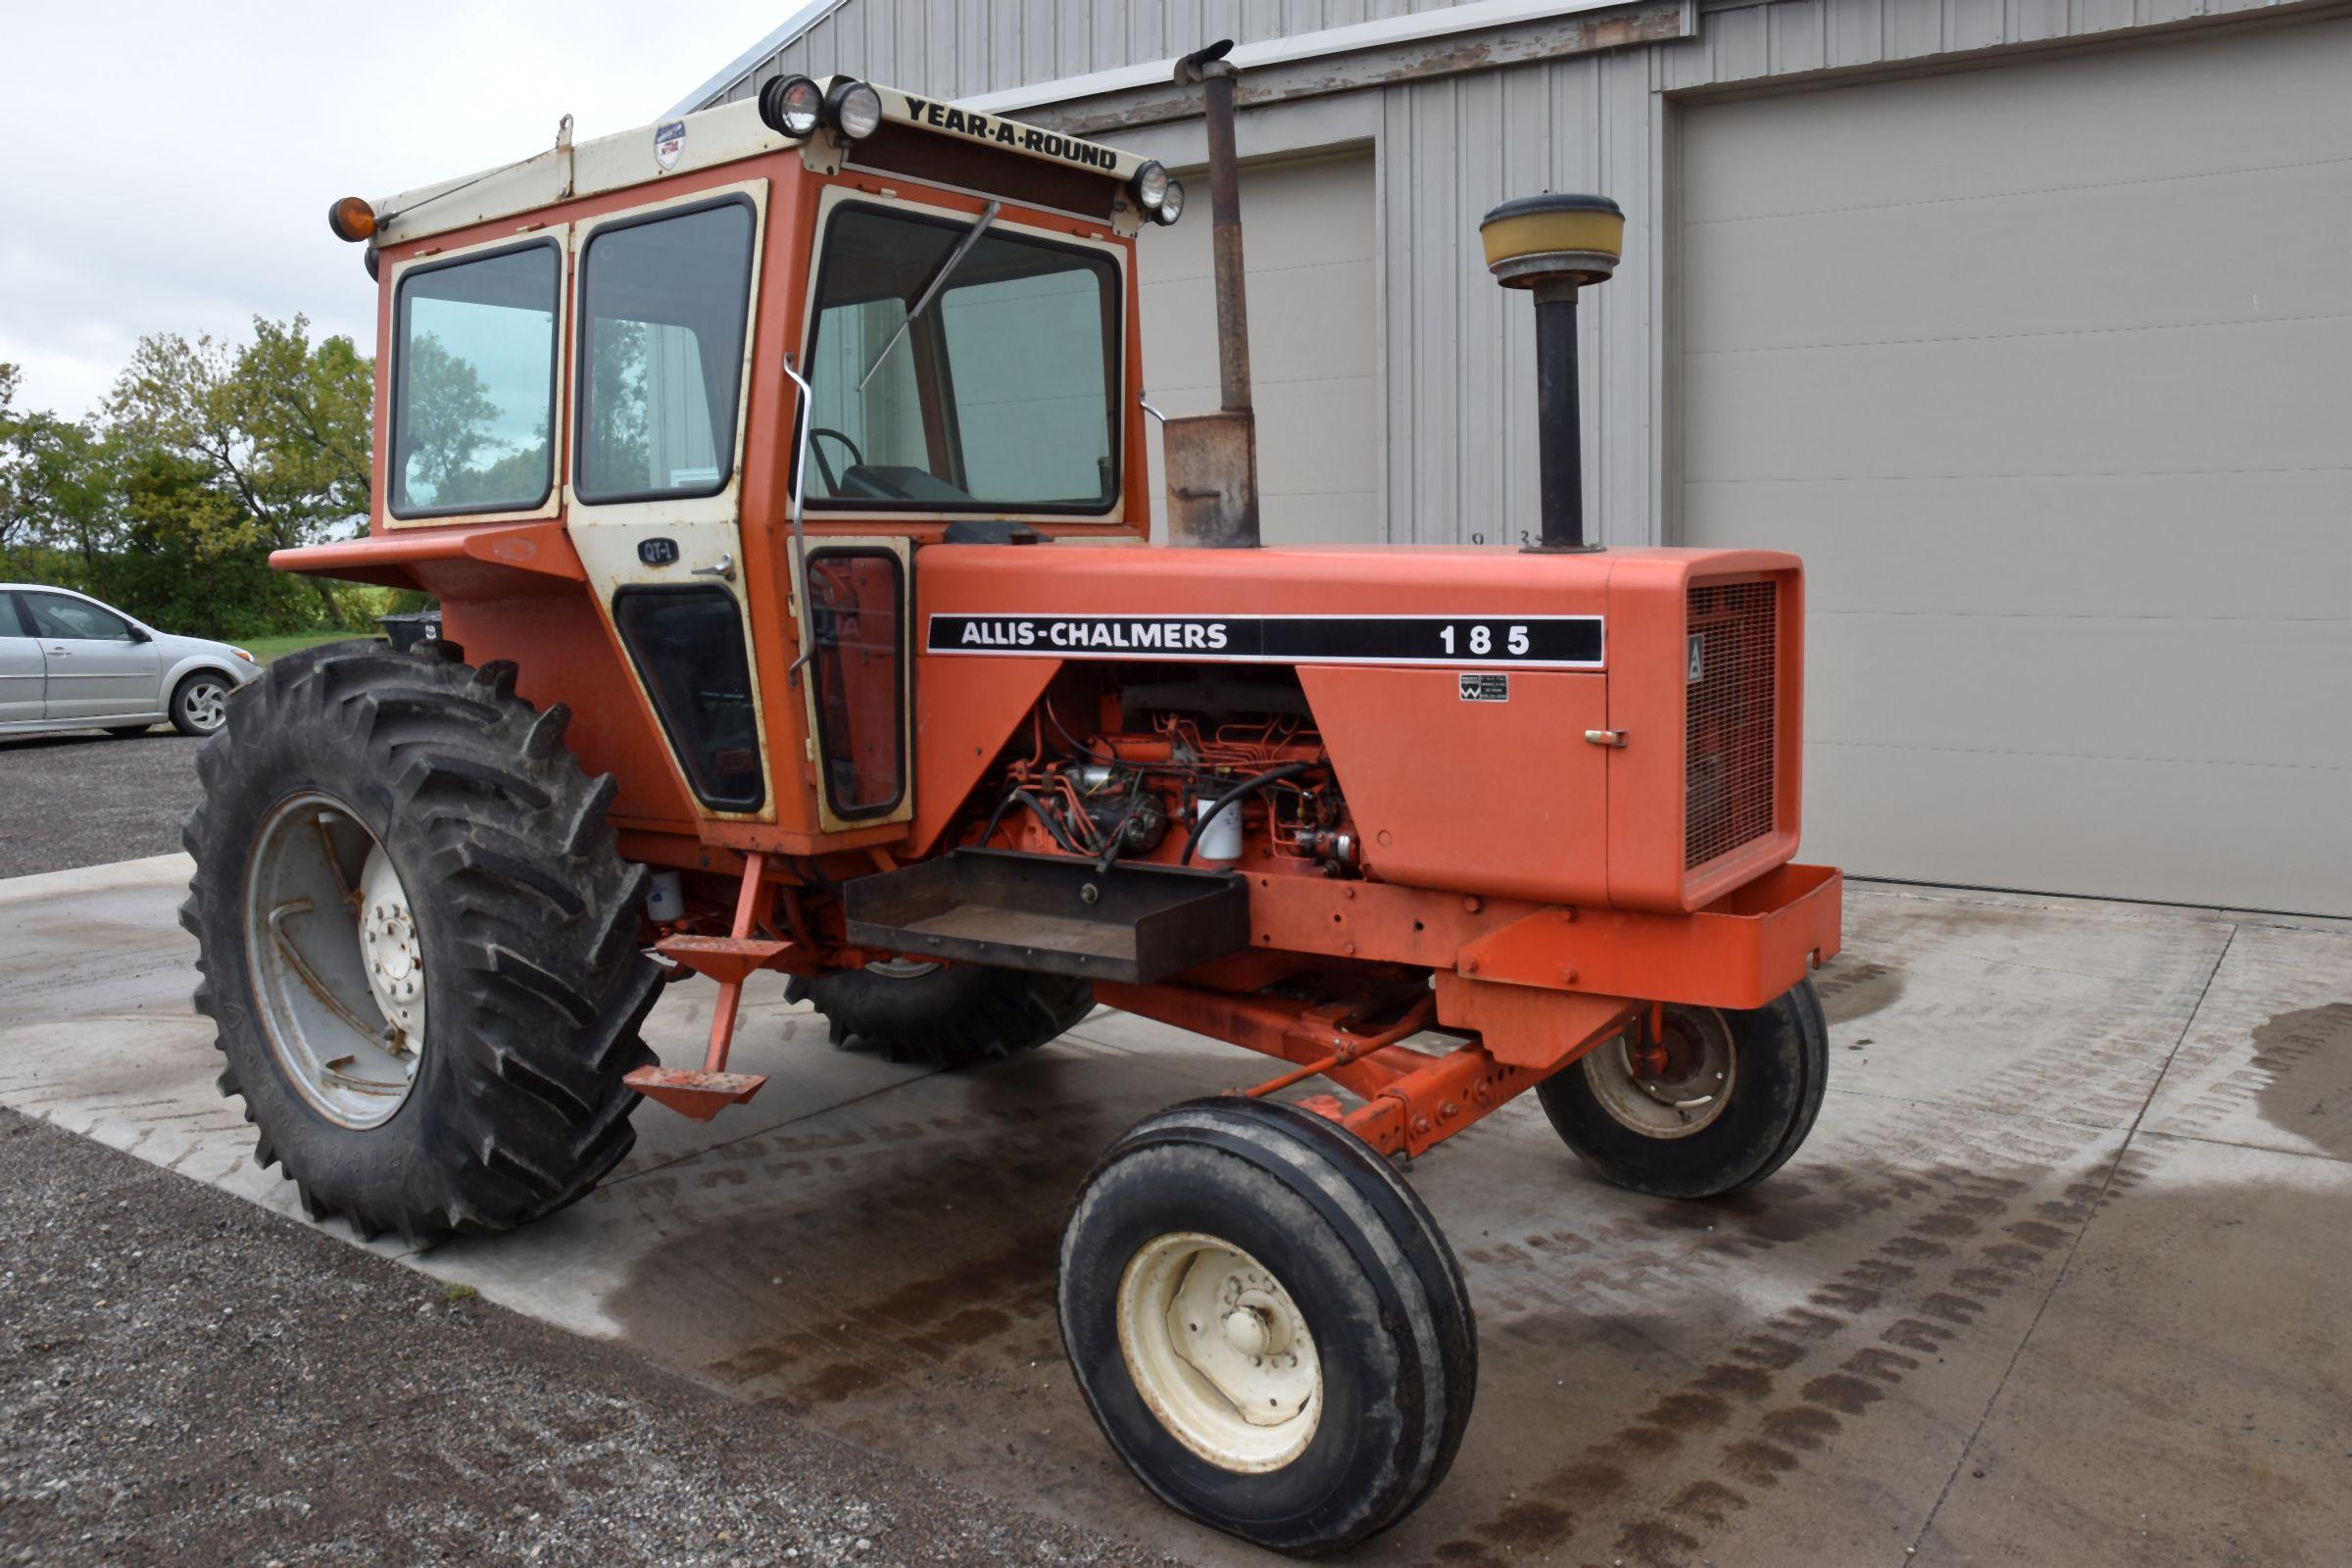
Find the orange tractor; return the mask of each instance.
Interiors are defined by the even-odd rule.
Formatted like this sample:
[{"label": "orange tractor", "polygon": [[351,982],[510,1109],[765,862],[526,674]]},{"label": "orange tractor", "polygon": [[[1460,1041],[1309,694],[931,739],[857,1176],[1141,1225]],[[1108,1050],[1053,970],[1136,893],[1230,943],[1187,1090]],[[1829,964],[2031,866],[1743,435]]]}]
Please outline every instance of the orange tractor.
[{"label": "orange tractor", "polygon": [[[374,512],[367,538],[282,553],[278,566],[438,595],[445,636],[411,653],[345,643],[287,658],[233,700],[184,836],[198,865],[188,906],[223,1076],[312,1211],[416,1240],[507,1230],[578,1199],[624,1155],[641,1097],[703,1118],[762,1089],[727,1062],[742,984],[774,969],[850,1043],[950,1068],[1043,1045],[1103,1003],[1278,1058],[1269,1082],[1152,1115],[1112,1145],[1079,1192],[1061,1246],[1058,1316],[1079,1386],[1111,1446],[1175,1509],[1300,1555],[1339,1549],[1401,1519],[1443,1479],[1467,1420],[1477,1372],[1473,1314],[1457,1261],[1394,1162],[1422,1154],[1532,1088],[1564,1141],[1600,1178],[1648,1195],[1702,1199],[1765,1178],[1805,1139],[1824,1093],[1825,1028],[1807,974],[1838,947],[1839,875],[1789,862],[1798,839],[1801,567],[1786,554],[1588,546],[1579,510],[1575,300],[1615,266],[1624,219],[1602,198],[1545,195],[1504,204],[1482,226],[1491,270],[1535,295],[1544,527],[1528,548],[1259,548],[1229,64],[1217,46],[1180,63],[1206,99],[1223,408],[1163,423],[1169,544],[1152,547],[1136,250],[1185,206],[1165,169],[1089,141],[851,79],[782,78],[747,101],[476,174],[329,215],[379,281]],[[638,1031],[665,982],[700,974],[720,988],[703,1062],[658,1066]]]}]

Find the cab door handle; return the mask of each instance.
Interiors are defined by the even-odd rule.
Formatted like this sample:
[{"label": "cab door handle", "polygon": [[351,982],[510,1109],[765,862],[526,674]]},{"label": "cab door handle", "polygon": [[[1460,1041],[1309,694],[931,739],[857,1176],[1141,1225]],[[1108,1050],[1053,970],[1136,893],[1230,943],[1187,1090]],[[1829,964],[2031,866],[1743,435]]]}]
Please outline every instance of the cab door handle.
[{"label": "cab door handle", "polygon": [[729,581],[735,578],[735,566],[731,554],[722,554],[715,563],[691,568],[690,574],[715,577]]}]

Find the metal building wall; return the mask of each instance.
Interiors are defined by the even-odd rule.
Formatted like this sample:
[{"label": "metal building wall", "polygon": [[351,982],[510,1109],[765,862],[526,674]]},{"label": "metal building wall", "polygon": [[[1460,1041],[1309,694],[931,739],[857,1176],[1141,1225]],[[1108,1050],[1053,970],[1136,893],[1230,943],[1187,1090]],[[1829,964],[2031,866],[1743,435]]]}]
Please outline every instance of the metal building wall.
[{"label": "metal building wall", "polygon": [[[1677,537],[1671,182],[1678,100],[1689,94],[1795,88],[1815,78],[1963,67],[2106,34],[2210,25],[2263,10],[2318,12],[2333,0],[1686,0],[1686,37],[1495,68],[1425,74],[1312,100],[1369,105],[1378,163],[1379,294],[1375,362],[1384,392],[1382,508],[1392,541],[1511,540],[1537,523],[1532,307],[1524,294],[1500,290],[1486,275],[1475,239],[1479,218],[1499,199],[1549,188],[1599,190],[1627,210],[1626,259],[1614,280],[1587,293],[1580,319],[1588,519],[1612,544],[1669,543]],[[1162,58],[1220,35],[1250,41],[1446,6],[1435,0],[850,0],[710,101],[743,97],[778,71],[853,71],[914,89],[965,97]],[[1022,113],[1083,132],[1120,120],[1115,98]],[[1150,143],[1148,127],[1101,132],[1120,144]],[[1245,153],[1250,121],[1282,109],[1244,112]]]},{"label": "metal building wall", "polygon": [[797,38],[708,101],[726,102],[749,96],[768,77],[793,71],[819,76],[839,71],[854,72],[904,89],[942,96],[966,97],[1173,57],[1224,36],[1248,43],[1448,7],[1459,0],[848,0]]}]

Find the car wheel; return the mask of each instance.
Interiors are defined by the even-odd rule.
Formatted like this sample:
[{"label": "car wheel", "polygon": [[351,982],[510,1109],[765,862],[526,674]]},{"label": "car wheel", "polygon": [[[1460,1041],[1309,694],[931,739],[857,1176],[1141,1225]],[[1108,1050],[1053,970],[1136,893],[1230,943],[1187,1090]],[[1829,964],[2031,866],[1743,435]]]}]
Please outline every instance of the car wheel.
[{"label": "car wheel", "polygon": [[171,708],[172,725],[183,735],[205,737],[217,733],[225,722],[230,684],[227,678],[214,671],[198,671],[184,678],[174,692]]}]

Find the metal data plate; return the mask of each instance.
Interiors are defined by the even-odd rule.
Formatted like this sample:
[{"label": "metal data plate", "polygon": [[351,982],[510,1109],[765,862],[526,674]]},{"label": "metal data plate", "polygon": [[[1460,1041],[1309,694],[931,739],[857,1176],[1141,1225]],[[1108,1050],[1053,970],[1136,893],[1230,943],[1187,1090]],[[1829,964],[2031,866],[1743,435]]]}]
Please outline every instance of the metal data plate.
[{"label": "metal data plate", "polygon": [[906,955],[1136,984],[1154,983],[1249,945],[1248,884],[1237,872],[1131,864],[1099,871],[1090,859],[990,850],[959,850],[937,859],[846,882],[842,890],[850,941]]}]

